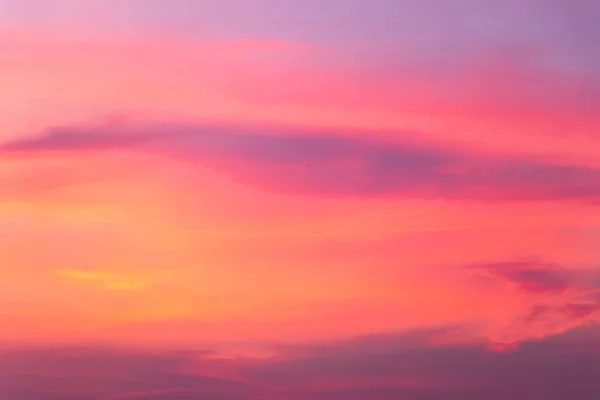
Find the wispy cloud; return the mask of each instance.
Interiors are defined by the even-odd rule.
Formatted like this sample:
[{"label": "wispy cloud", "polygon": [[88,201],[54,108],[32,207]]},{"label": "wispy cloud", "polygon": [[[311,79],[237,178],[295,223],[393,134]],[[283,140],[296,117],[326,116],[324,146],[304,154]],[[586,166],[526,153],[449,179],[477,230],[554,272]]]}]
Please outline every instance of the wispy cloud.
[{"label": "wispy cloud", "polygon": [[[368,399],[478,399],[493,392],[501,398],[509,397],[515,399],[548,398],[548,393],[555,393],[557,399],[567,394],[576,398],[586,399],[599,388],[591,371],[598,367],[598,328],[586,328],[578,331],[537,342],[526,342],[519,351],[504,353],[489,352],[478,343],[459,343],[431,346],[427,337],[442,334],[445,329],[426,330],[394,335],[363,337],[351,340],[289,345],[284,356],[271,359],[214,359],[204,357],[205,352],[196,350],[151,352],[100,348],[4,348],[1,352],[0,370],[3,374],[5,393],[12,398],[45,399],[90,398],[125,399],[179,399],[212,398],[225,400],[290,398],[295,400]],[[224,375],[218,378],[205,375],[209,370],[222,370]]]},{"label": "wispy cloud", "polygon": [[1,145],[0,150],[5,153],[57,153],[75,155],[82,152],[115,150],[148,152],[187,160],[197,165],[211,168],[242,182],[276,190],[324,196],[381,196],[392,195],[431,198],[456,198],[491,201],[521,201],[536,200],[597,202],[600,194],[600,170],[590,167],[575,166],[546,160],[542,161],[509,155],[475,153],[439,145],[423,145],[408,141],[387,142],[368,139],[369,131],[360,136],[356,132],[346,135],[334,131],[294,130],[272,127],[234,127],[151,123],[82,127],[64,127],[50,130],[37,137],[20,139]]},{"label": "wispy cloud", "polygon": [[597,294],[600,288],[594,278],[600,273],[599,269],[568,269],[560,265],[533,260],[518,260],[505,262],[482,264],[470,266],[475,272],[485,272],[495,279],[507,282],[515,287],[524,296],[523,309],[513,320],[506,324],[500,324],[492,328],[489,334],[496,347],[501,348],[524,340],[549,336],[559,334],[574,328],[599,321],[600,314],[600,300]]}]

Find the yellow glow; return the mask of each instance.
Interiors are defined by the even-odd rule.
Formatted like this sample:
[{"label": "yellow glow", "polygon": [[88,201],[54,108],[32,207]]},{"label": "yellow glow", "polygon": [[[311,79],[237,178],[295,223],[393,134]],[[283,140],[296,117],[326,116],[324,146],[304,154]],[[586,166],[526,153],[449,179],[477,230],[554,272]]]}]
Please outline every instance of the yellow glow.
[{"label": "yellow glow", "polygon": [[60,269],[55,272],[60,276],[68,279],[84,281],[96,284],[108,289],[119,290],[133,290],[145,288],[155,283],[153,281],[129,275],[125,275],[93,271],[63,270]]}]

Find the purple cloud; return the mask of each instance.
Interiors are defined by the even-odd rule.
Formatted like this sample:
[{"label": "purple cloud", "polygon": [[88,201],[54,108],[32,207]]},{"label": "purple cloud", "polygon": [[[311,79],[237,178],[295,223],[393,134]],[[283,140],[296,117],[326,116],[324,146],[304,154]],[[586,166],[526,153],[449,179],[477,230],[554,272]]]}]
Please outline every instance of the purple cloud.
[{"label": "purple cloud", "polygon": [[71,127],[50,130],[38,137],[16,140],[0,146],[0,152],[20,154],[39,152],[43,153],[64,152],[71,154],[88,151],[107,151],[111,150],[140,151],[184,159],[199,166],[215,169],[239,181],[276,190],[323,196],[402,196],[469,199],[490,201],[529,200],[572,200],[597,203],[600,198],[600,169],[528,159],[510,155],[483,155],[436,145],[421,145],[407,141],[386,142],[366,138],[376,132],[344,132],[279,129],[272,127],[234,127],[170,124],[134,124],[130,125],[109,125],[83,128]]},{"label": "purple cloud", "polygon": [[144,399],[187,399],[199,396],[205,398],[236,399],[243,394],[253,393],[247,384],[235,380],[186,374],[177,372],[179,368],[195,357],[201,357],[206,353],[193,351],[179,351],[148,353],[108,348],[37,348],[33,349],[21,348],[6,348],[0,351],[0,377],[4,382],[3,388],[8,400],[35,400],[50,399],[54,400],[139,398]]},{"label": "purple cloud", "polygon": [[5,400],[135,399],[148,400],[185,400],[198,398],[228,400],[291,399],[295,400],[370,399],[444,400],[451,399],[498,399],[533,400],[559,399],[566,395],[577,400],[593,399],[600,388],[595,372],[600,367],[598,326],[578,330],[537,342],[528,342],[515,352],[499,353],[489,352],[482,345],[468,343],[430,346],[427,338],[441,333],[443,329],[392,334],[321,343],[288,345],[284,357],[256,361],[222,360],[232,366],[242,378],[212,378],[180,367],[191,364],[211,363],[202,351],[153,352],[133,351],[99,348],[5,348],[0,351],[0,372]]},{"label": "purple cloud", "polygon": [[550,263],[530,261],[521,261],[480,264],[470,267],[486,271],[519,285],[522,290],[529,292],[536,292],[541,293],[545,292],[562,293],[570,287],[575,284],[575,280],[576,274],[572,271],[567,270],[559,265]]}]

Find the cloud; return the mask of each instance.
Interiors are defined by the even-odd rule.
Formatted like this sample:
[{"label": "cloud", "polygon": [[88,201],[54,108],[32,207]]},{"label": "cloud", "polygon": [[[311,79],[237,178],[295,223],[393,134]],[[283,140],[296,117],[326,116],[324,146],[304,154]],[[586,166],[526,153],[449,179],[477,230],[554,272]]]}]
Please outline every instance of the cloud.
[{"label": "cloud", "polygon": [[[424,337],[420,345],[413,342],[405,343],[403,335],[397,336],[397,348],[382,350],[376,337],[327,344],[313,346],[311,354],[307,354],[306,348],[302,348],[300,358],[258,365],[254,371],[255,379],[291,382],[298,386],[319,387],[309,394],[298,398],[349,399],[375,398],[390,399],[402,398],[411,399],[473,399],[484,398],[543,399],[554,390],[563,394],[568,390],[573,390],[573,398],[578,398],[575,392],[583,399],[591,398],[590,390],[598,384],[576,377],[597,363],[597,344],[577,344],[581,334],[589,341],[598,329],[594,328],[577,332],[573,337],[566,335],[550,340],[526,343],[518,351],[507,353],[488,352],[478,344],[461,343],[442,346],[426,345],[428,332],[421,332]],[[585,354],[585,345],[595,349],[593,354]],[[346,381],[346,387],[336,386],[335,382]],[[565,374],[563,368],[575,368]]]},{"label": "cloud", "polygon": [[566,268],[560,265],[541,261],[523,260],[518,260],[509,262],[487,263],[468,266],[474,271],[487,273],[490,277],[513,285],[524,298],[524,306],[521,314],[507,324],[497,326],[489,333],[493,342],[493,346],[499,349],[508,348],[513,348],[515,343],[524,340],[541,338],[562,333],[574,328],[598,321],[600,309],[600,298],[597,293],[600,287],[593,279],[598,273],[597,269],[578,270]]},{"label": "cloud", "polygon": [[511,282],[518,284],[521,289],[528,292],[554,292],[561,293],[574,284],[574,274],[558,265],[544,262],[526,261],[519,261],[482,264],[473,266],[474,268],[484,270],[503,278]]},{"label": "cloud", "polygon": [[37,137],[19,139],[3,144],[0,149],[5,154],[57,153],[75,155],[91,151],[111,151],[146,152],[186,160],[199,166],[214,169],[238,181],[272,190],[319,196],[402,196],[432,198],[470,199],[484,201],[562,201],[597,202],[600,197],[600,170],[591,167],[577,166],[505,155],[475,153],[440,145],[427,145],[406,141],[382,141],[367,138],[376,136],[377,132],[310,130],[270,127],[244,126],[212,126],[169,123],[136,123],[50,129]]},{"label": "cloud", "polygon": [[[442,334],[444,329],[425,330],[318,343],[290,343],[281,357],[252,360],[215,360],[205,356],[211,352],[193,350],[149,351],[97,347],[77,348],[3,348],[0,352],[0,372],[7,400],[38,399],[66,400],[71,399],[140,399],[144,400],[191,399],[249,400],[380,399],[434,400],[490,398],[524,400],[559,399],[566,395],[577,400],[592,399],[600,388],[593,372],[600,367],[598,325],[540,341],[524,343],[518,350],[506,353],[489,352],[479,343],[452,343],[431,346],[428,337]],[[211,377],[209,371],[227,364],[231,376]],[[188,365],[203,365],[203,372],[194,372]]]},{"label": "cloud", "polygon": [[176,371],[195,357],[201,357],[203,353],[198,351],[171,351],[147,352],[95,347],[63,348],[3,349],[0,364],[0,375],[4,381],[4,392],[10,400],[25,399],[50,399],[54,400],[81,399],[109,399],[128,398],[151,399],[185,399],[197,397],[220,399],[237,399],[239,395],[252,393],[247,384],[233,380],[212,377],[194,376]]}]

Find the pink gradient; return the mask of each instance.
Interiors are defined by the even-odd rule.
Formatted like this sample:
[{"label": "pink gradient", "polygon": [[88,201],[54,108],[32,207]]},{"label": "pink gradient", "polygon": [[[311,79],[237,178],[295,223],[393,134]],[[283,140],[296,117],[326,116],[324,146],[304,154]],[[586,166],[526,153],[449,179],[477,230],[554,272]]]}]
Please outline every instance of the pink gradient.
[{"label": "pink gradient", "polygon": [[600,86],[594,17],[599,11],[591,2],[493,1],[485,3],[463,0],[349,1],[343,10],[332,1],[293,3],[285,0],[139,2],[43,0],[25,3],[0,0],[0,325],[0,400],[138,399],[309,400],[409,399],[548,399],[551,393],[589,400],[600,390],[596,379],[574,379],[567,370],[586,378],[599,368],[600,276]]}]

